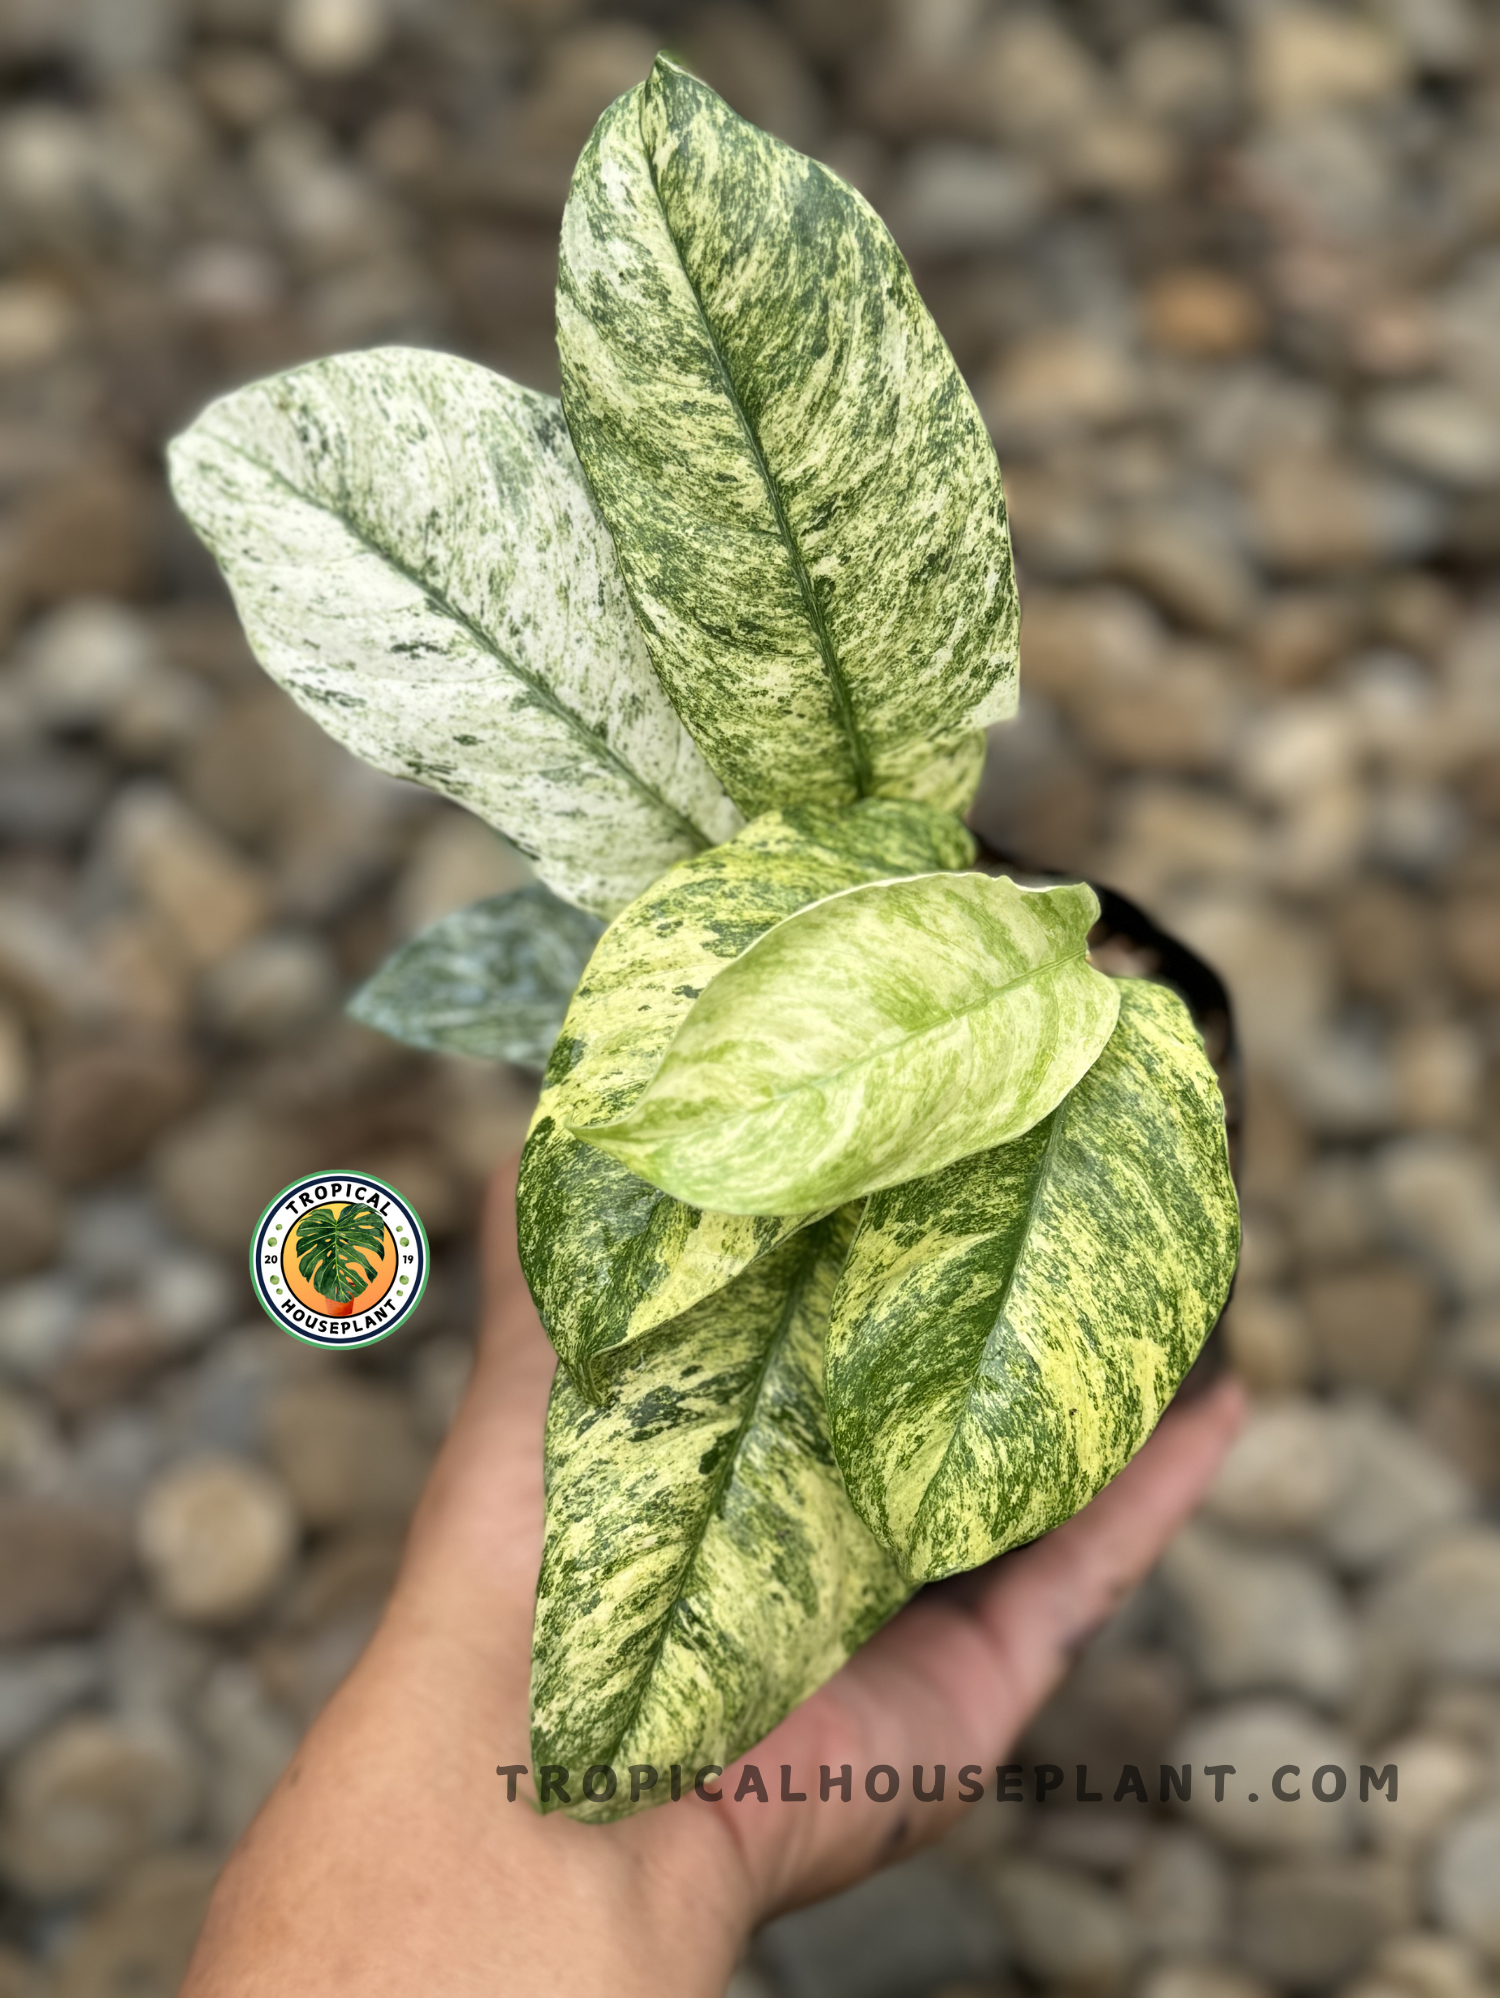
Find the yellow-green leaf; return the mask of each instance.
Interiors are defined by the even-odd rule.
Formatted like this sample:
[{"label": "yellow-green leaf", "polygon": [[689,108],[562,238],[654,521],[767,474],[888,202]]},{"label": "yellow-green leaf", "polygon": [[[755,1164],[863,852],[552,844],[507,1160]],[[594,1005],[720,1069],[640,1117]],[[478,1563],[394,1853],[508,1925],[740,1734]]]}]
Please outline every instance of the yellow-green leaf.
[{"label": "yellow-green leaf", "polygon": [[1238,1215],[1218,1083],[1184,1004],[1164,986],[1124,979],[1118,1025],[1101,1058],[1051,1116],[1019,1140],[870,1198],[838,1289],[828,1337],[827,1378],[831,1425],[847,1488],[859,1512],[913,1581],[964,1571],[1070,1517],[1119,1471],[1149,1435],[1222,1309],[1238,1251]]},{"label": "yellow-green leaf", "polygon": [[[546,1428],[546,1539],[536,1606],[532,1683],[532,1764],[566,1770],[574,1815],[607,1820],[668,1796],[668,1771],[727,1765],[823,1682],[904,1601],[908,1587],[847,1502],[828,1438],[822,1385],[823,1337],[832,1289],[853,1220],[847,1213],[815,1224],[625,1358],[609,1405],[590,1407],[560,1373]],[[581,1792],[585,1772],[602,1765],[615,1773],[614,1797],[591,1802]],[[660,1781],[631,1800],[631,1765],[652,1767]]]},{"label": "yellow-green leaf", "polygon": [[964,867],[973,857],[973,841],[958,821],[915,802],[866,801],[844,812],[817,808],[764,815],[727,843],[671,869],[609,927],[586,969],[556,1044],[522,1162],[518,1207],[522,1260],[547,1331],[580,1387],[589,1395],[603,1394],[602,1358],[720,1288],[807,1219],[743,1216],[677,1202],[568,1129],[626,1112],[645,1087],[697,996],[769,927],[810,902],[857,883],[930,869]]},{"label": "yellow-green leaf", "polygon": [[709,88],[663,58],[647,80],[604,113],[578,165],[563,222],[557,311],[564,408],[665,689],[710,763],[747,816],[790,802],[844,803],[862,795],[910,796],[961,811],[977,773],[973,732],[1016,706],[1017,609],[1000,472],[981,417],[888,232],[868,204],[834,174],[736,116]]},{"label": "yellow-green leaf", "polygon": [[1087,963],[1087,935],[1100,906],[1086,884],[1026,890],[1005,877],[949,873],[871,884],[831,896],[777,925],[742,954],[695,1002],[650,1084],[625,1114],[573,1130],[677,1198],[756,1217],[825,1209],[930,1172],[1026,1132],[1069,1092],[1108,1041],[1119,1009],[1118,986]]}]

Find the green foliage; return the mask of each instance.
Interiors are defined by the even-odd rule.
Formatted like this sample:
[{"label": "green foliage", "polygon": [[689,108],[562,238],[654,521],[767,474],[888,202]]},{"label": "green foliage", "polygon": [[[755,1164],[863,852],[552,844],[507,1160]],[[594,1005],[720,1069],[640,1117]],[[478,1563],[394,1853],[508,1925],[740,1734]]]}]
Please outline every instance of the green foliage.
[{"label": "green foliage", "polygon": [[923,1174],[1029,1130],[1057,1104],[1095,1060],[1114,1027],[1119,1005],[1116,986],[1086,962],[1087,932],[1099,913],[1097,898],[1084,885],[1025,891],[1006,878],[950,873],[873,884],[830,896],[775,926],[742,953],[695,1002],[646,1090],[624,1116],[574,1131],[679,1198],[747,1214],[783,1215],[834,1206]]},{"label": "green foliage", "polygon": [[545,1067],[574,991],[603,928],[600,922],[536,884],[487,899],[441,918],[396,951],[350,1001],[348,1012],[368,1025],[415,1046],[510,1063],[540,1071]]},{"label": "green foliage", "polygon": [[[416,1045],[546,1067],[517,1196],[522,1265],[562,1362],[546,1427],[546,1544],[537,1605],[533,1689],[535,1764],[727,1764],[823,1680],[924,1580],[968,1567],[1068,1517],[1140,1447],[1213,1323],[1232,1276],[1239,1232],[1218,1087],[1186,1010],[1166,988],[1105,978],[1086,958],[1097,901],[1082,884],[1037,891],[978,875],[964,826],[989,724],[1016,705],[1017,607],[998,466],[972,401],[883,224],[837,176],[742,121],[707,88],[667,61],[604,113],[579,163],[564,218],[558,301],[562,404],[447,356],[392,348],[315,362],[214,403],[171,449],[175,493],[222,566],[261,662],[331,734],[374,765],[460,800],[532,857],[543,884],[454,914],[402,948],[353,1000],[357,1016]],[[384,1232],[370,1211],[320,1209],[300,1224],[302,1271],[342,1304],[368,1283]],[[595,1819],[634,1809],[626,1789],[595,1804],[575,1790],[570,1810]]]},{"label": "green foliage", "polygon": [[374,1279],[385,1250],[386,1226],[376,1211],[364,1204],[350,1203],[338,1208],[326,1205],[309,1210],[296,1224],[296,1250],[300,1273],[322,1297],[344,1305],[358,1296]]}]

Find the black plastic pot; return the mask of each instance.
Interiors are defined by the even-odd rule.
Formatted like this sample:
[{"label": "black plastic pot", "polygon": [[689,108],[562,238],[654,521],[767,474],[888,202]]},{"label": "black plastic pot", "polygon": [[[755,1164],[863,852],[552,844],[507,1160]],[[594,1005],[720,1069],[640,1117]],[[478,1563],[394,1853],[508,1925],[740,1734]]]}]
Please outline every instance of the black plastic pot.
[{"label": "black plastic pot", "polygon": [[[1243,1077],[1231,999],[1221,977],[1187,945],[1159,927],[1129,899],[1102,884],[1092,881],[1102,912],[1089,937],[1091,959],[1107,972],[1151,978],[1172,988],[1182,997],[1202,1035],[1224,1097],[1231,1171],[1238,1185],[1242,1139]],[[1026,866],[992,849],[977,830],[978,866],[986,873],[1009,876],[1028,886],[1080,880],[1079,871],[1053,872]],[[1190,1396],[1221,1373],[1226,1363],[1221,1315],[1177,1393]]]}]

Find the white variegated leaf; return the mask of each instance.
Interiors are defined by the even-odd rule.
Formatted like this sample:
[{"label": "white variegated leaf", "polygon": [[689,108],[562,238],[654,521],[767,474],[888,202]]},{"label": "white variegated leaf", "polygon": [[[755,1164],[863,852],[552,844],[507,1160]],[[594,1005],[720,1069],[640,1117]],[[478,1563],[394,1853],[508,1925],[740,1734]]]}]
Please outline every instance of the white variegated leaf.
[{"label": "white variegated leaf", "polygon": [[1121,980],[1119,1023],[1104,1053],[1058,1109],[1022,1138],[870,1198],[834,1301],[826,1356],[832,1433],[848,1491],[861,1515],[914,1582],[969,1569],[1069,1518],[1113,1477],[1148,1437],[1217,1318],[1228,1292],[1238,1249],[1238,1210],[1228,1162],[1223,1098],[1199,1036],[1180,998],[1159,984]]},{"label": "white variegated leaf", "polygon": [[612,915],[675,861],[729,836],[740,820],[657,685],[612,552],[556,402],[460,359],[420,350],[388,349],[324,359],[238,391],[211,405],[169,451],[176,499],[223,567],[251,644],[263,665],[329,733],[378,769],[422,783],[464,804],[508,836],[559,894],[599,915]]},{"label": "white variegated leaf", "polygon": [[778,1217],[726,1214],[712,1199],[695,1206],[674,1200],[568,1129],[626,1112],[645,1087],[696,997],[774,923],[835,890],[905,872],[961,866],[972,858],[972,841],[958,821],[915,802],[871,800],[843,812],[817,808],[765,815],[723,846],[675,866],[609,927],[585,972],[555,1048],[522,1162],[518,1208],[522,1262],[549,1335],[585,1394],[604,1393],[603,1358],[710,1294],[800,1226],[807,1216]]},{"label": "white variegated leaf", "polygon": [[564,407],[664,685],[714,769],[747,816],[790,802],[842,803],[867,794],[914,797],[962,811],[977,775],[977,726],[1013,712],[1016,686],[1017,614],[1005,509],[994,452],[971,397],[890,236],[869,205],[832,173],[739,118],[706,86],[662,58],[647,81],[606,111],[580,161],[564,217],[557,310]]},{"label": "white variegated leaf", "polygon": [[540,1071],[545,1067],[573,994],[603,928],[599,920],[556,897],[541,884],[530,884],[446,915],[397,949],[351,999],[347,1011],[364,1023],[414,1046],[513,1064]]},{"label": "white variegated leaf", "polygon": [[714,1201],[730,1213],[770,1217],[833,1207],[1021,1135],[1054,1108],[1105,1047],[1119,1010],[1118,987],[1087,961],[1087,937],[1100,905],[1086,884],[1026,890],[1005,877],[948,873],[870,884],[836,894],[779,923],[751,946],[695,1001],[649,1085],[629,1110],[609,1121],[573,1125],[575,1133],[684,1202]]},{"label": "white variegated leaf", "polygon": [[[546,1430],[546,1538],[536,1606],[532,1682],[532,1764],[565,1770],[575,1815],[608,1820],[632,1811],[628,1767],[650,1765],[661,1777],[635,1804],[651,1804],[667,1797],[669,1769],[727,1765],[830,1676],[909,1594],[897,1571],[849,1506],[828,1440],[822,1383],[823,1339],[831,1293],[853,1220],[847,1213],[813,1225],[624,1358],[609,1404],[590,1407],[560,1373],[554,1389]],[[591,1804],[580,1789],[584,1773],[596,1765],[615,1769],[614,1797]]]}]

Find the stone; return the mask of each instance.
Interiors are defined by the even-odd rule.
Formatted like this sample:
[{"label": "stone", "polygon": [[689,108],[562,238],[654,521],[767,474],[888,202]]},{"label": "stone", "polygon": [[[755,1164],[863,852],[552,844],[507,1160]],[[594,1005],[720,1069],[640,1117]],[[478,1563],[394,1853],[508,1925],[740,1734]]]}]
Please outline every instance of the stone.
[{"label": "stone", "polygon": [[1478,1110],[1484,1067],[1484,1049],[1470,1024],[1453,1020],[1412,1022],[1400,1029],[1392,1041],[1391,1064],[1395,1083],[1397,1116],[1405,1129],[1425,1130],[1464,1129],[1473,1124]]},{"label": "stone", "polygon": [[1488,1775],[1487,1761],[1473,1746],[1457,1736],[1429,1730],[1407,1735],[1381,1748],[1371,1760],[1377,1770],[1394,1763],[1399,1773],[1396,1800],[1363,1818],[1367,1836],[1377,1848],[1394,1855],[1414,1855],[1428,1848],[1454,1814],[1484,1789]]},{"label": "stone", "polygon": [[1343,979],[1358,997],[1387,1002],[1401,998],[1431,978],[1438,951],[1438,939],[1429,904],[1405,888],[1378,878],[1359,881],[1336,904],[1331,915]]},{"label": "stone", "polygon": [[38,1400],[0,1388],[0,1487],[21,1495],[57,1496],[67,1488],[70,1469],[63,1440],[50,1414]]},{"label": "stone", "polygon": [[135,1394],[144,1380],[167,1360],[171,1352],[148,1314],[135,1302],[117,1298],[96,1301],[85,1308],[67,1353],[46,1378],[45,1389],[54,1407],[66,1417],[77,1418]]},{"label": "stone", "polygon": [[0,565],[0,603],[15,612],[54,605],[74,597],[95,595],[129,599],[143,594],[155,580],[158,564],[159,493],[132,465],[108,459],[80,465],[37,488],[14,514]]},{"label": "stone", "polygon": [[817,151],[828,121],[817,83],[789,38],[788,27],[741,0],[719,0],[715,7],[697,12],[687,32],[686,53],[694,73],[734,101],[740,114],[802,151]]},{"label": "stone", "polygon": [[81,1644],[57,1644],[32,1647],[0,1656],[0,1757],[8,1758],[69,1708],[98,1694],[104,1681],[103,1662],[96,1648]]},{"label": "stone", "polygon": [[[1242,1855],[1294,1854],[1305,1857],[1352,1844],[1359,1823],[1358,1778],[1361,1751],[1345,1730],[1295,1703],[1261,1699],[1234,1703],[1194,1714],[1167,1753],[1174,1766],[1193,1765],[1191,1796],[1175,1808],[1206,1835]],[[1324,1802],[1313,1799],[1310,1779],[1319,1769],[1331,1765],[1353,1780],[1340,1799]],[[1219,1763],[1234,1766],[1233,1776],[1225,1774],[1225,1799],[1216,1803],[1213,1780],[1204,1776],[1205,1768]],[[1272,1794],[1272,1779],[1281,1766],[1295,1766],[1300,1775],[1283,1778],[1283,1789],[1300,1791],[1300,1798],[1279,1800]]]},{"label": "stone", "polygon": [[1305,1315],[1294,1297],[1274,1288],[1246,1284],[1238,1286],[1227,1308],[1222,1328],[1233,1368],[1253,1392],[1278,1395],[1302,1387],[1311,1379],[1313,1364]]},{"label": "stone", "polygon": [[1410,1930],[1381,1940],[1365,1971],[1343,1991],[1358,2000],[1365,1996],[1438,1996],[1483,1994],[1490,1983],[1476,1953],[1459,1940],[1440,1932]]},{"label": "stone", "polygon": [[1118,1994],[1126,1990],[1138,1943],[1130,1913],[1122,1899],[1080,1871],[1017,1857],[1004,1859],[996,1872],[994,1884],[1010,1950],[1026,1972],[1054,1989],[1079,1995]]},{"label": "stone", "polygon": [[979,405],[999,448],[1025,451],[1121,423],[1133,413],[1140,395],[1135,373],[1122,350],[1080,329],[1061,327],[1019,341],[999,366],[977,385]]},{"label": "stone", "polygon": [[887,207],[890,228],[908,254],[967,255],[992,251],[1011,244],[1029,228],[1042,208],[1046,186],[1040,174],[1029,164],[980,147],[940,141],[912,149],[906,157]]},{"label": "stone", "polygon": [[271,1046],[298,1035],[330,1011],[337,996],[338,976],[327,948],[309,933],[261,933],[211,969],[204,982],[204,1006],[213,1025],[232,1039],[255,1046]]},{"label": "stone", "polygon": [[0,1283],[6,1283],[44,1268],[54,1259],[62,1243],[63,1213],[55,1188],[42,1174],[25,1162],[0,1162]]},{"label": "stone", "polygon": [[1389,32],[1369,19],[1302,4],[1278,4],[1257,16],[1250,46],[1252,84],[1258,101],[1268,118],[1288,120],[1334,106],[1376,102],[1397,92],[1405,78],[1401,46]]},{"label": "stone", "polygon": [[157,1480],[146,1493],[137,1521],[137,1543],[142,1564],[165,1611],[187,1622],[213,1625],[234,1623],[258,1609],[274,1591],[287,1570],[297,1539],[296,1519],[285,1490],[258,1465],[225,1456],[213,1456],[177,1466]]},{"label": "stone", "polygon": [[0,1645],[15,1645],[87,1631],[95,1624],[117,1594],[130,1569],[129,1537],[111,1513],[60,1499],[17,1497],[0,1499]]},{"label": "stone", "polygon": [[422,1434],[432,1443],[440,1443],[451,1427],[461,1405],[474,1369],[474,1342],[456,1334],[443,1334],[424,1342],[413,1361],[412,1380],[413,1411]]},{"label": "stone", "polygon": [[1436,1327],[1439,1301],[1428,1278],[1412,1263],[1386,1258],[1354,1268],[1311,1275],[1302,1288],[1302,1300],[1321,1376],[1338,1386],[1368,1387],[1382,1394],[1397,1394],[1411,1383],[1429,1347]]},{"label": "stone", "polygon": [[256,1649],[253,1664],[270,1698],[306,1722],[318,1713],[362,1653],[376,1627],[400,1566],[401,1538],[389,1528],[360,1530],[336,1537],[314,1553],[304,1565],[277,1616],[275,1632]]},{"label": "stone", "polygon": [[1222,652],[1208,645],[1183,642],[1166,647],[1148,667],[1133,676],[1100,676],[1074,708],[1073,721],[1086,744],[1104,761],[1124,767],[1201,774],[1219,770],[1229,752],[1237,718],[1236,692],[1230,662]]},{"label": "stone", "polygon": [[173,1731],[153,1719],[78,1717],[63,1721],[21,1755],[9,1773],[0,1823],[0,1872],[20,1892],[39,1899],[69,1896],[100,1887],[132,1861],[180,1839],[192,1825],[199,1806],[200,1778],[188,1749]]},{"label": "stone", "polygon": [[1301,1057],[1331,1002],[1332,971],[1325,937],[1306,923],[1254,896],[1204,894],[1182,899],[1158,915],[1223,976],[1235,997],[1237,1023],[1248,1062],[1262,1064],[1277,1074]]},{"label": "stone", "polygon": [[1232,274],[1210,267],[1187,266],[1164,272],[1146,288],[1141,304],[1146,331],[1151,341],[1171,352],[1202,358],[1221,358],[1248,352],[1263,343],[1266,330],[1265,314],[1255,294]]},{"label": "stone", "polygon": [[1358,602],[1349,592],[1321,589],[1281,590],[1261,602],[1250,636],[1251,656],[1260,679],[1272,689],[1293,689],[1313,681],[1351,652],[1360,635],[1362,622]]},{"label": "stone", "polygon": [[209,1820],[216,1838],[228,1844],[238,1839],[273,1789],[297,1749],[298,1733],[290,1716],[270,1700],[259,1678],[248,1663],[227,1659],[214,1668],[193,1708],[195,1727],[214,1753],[209,1782]]},{"label": "stone", "polygon": [[1326,450],[1269,453],[1251,466],[1246,486],[1253,537],[1261,557],[1276,571],[1295,578],[1362,567],[1382,554],[1386,536],[1378,494],[1356,466]]},{"label": "stone", "polygon": [[1443,905],[1439,921],[1439,940],[1442,958],[1465,991],[1484,999],[1500,998],[1500,916],[1492,893],[1476,892],[1456,894]]},{"label": "stone", "polygon": [[311,1528],[327,1528],[357,1521],[405,1520],[426,1476],[426,1455],[418,1443],[404,1399],[394,1390],[378,1384],[328,1376],[288,1386],[274,1398],[267,1415],[267,1450],[291,1495],[301,1519]]},{"label": "stone", "polygon": [[108,1013],[109,994],[94,963],[75,932],[54,911],[29,898],[0,892],[0,990],[31,1020],[46,1029],[92,1021]]},{"label": "stone", "polygon": [[1193,2000],[1210,2000],[1217,1996],[1269,1996],[1275,1991],[1244,1966],[1229,1960],[1193,1957],[1166,1960],[1150,1969],[1135,1989],[1137,1993],[1163,2000],[1168,1996],[1193,1996]]},{"label": "stone", "polygon": [[1320,1545],[1343,1572],[1361,1577],[1374,1575],[1404,1556],[1434,1532],[1464,1518],[1473,1508],[1475,1495],[1457,1466],[1434,1450],[1408,1423],[1401,1422],[1373,1398],[1358,1397],[1334,1408],[1331,1430],[1342,1473],[1335,1499],[1316,1526]]},{"label": "stone", "polygon": [[108,1665],[110,1705],[116,1713],[169,1719],[189,1714],[214,1665],[215,1647],[209,1639],[166,1618],[151,1604],[133,1599],[112,1623],[105,1642]]},{"label": "stone", "polygon": [[[14,1128],[20,1121],[26,1107],[30,1088],[30,1055],[23,1021],[18,1011],[0,1001],[0,1133]],[[0,1226],[0,1246],[4,1243],[5,1230]]]},{"label": "stone", "polygon": [[1478,1297],[1500,1286],[1500,1188],[1492,1163],[1478,1146],[1456,1136],[1424,1135],[1399,1139],[1382,1148],[1375,1158],[1375,1185],[1388,1225],[1420,1255],[1427,1257],[1461,1296]]},{"label": "stone", "polygon": [[1459,1819],[1441,1839],[1433,1860],[1431,1890],[1434,1911],[1445,1928],[1455,1932],[1488,1958],[1500,1957],[1500,1805],[1490,1801]]},{"label": "stone", "polygon": [[1250,617],[1256,596],[1256,580],[1237,548],[1215,524],[1185,513],[1153,508],[1133,509],[1120,524],[1110,548],[1110,569],[1125,582],[1142,590],[1171,615],[1191,627],[1216,635],[1236,633]]},{"label": "stone", "polygon": [[894,1994],[926,1986],[982,1984],[995,1976],[1004,1960],[1002,1937],[986,1897],[933,1855],[919,1855],[823,1902],[772,1920],[757,1933],[754,1952],[776,1983],[774,1991],[796,1994]]},{"label": "stone", "polygon": [[99,1180],[134,1164],[162,1133],[192,1108],[201,1091],[203,1075],[188,1049],[165,1041],[116,1039],[107,1043],[87,1044],[65,1051],[44,1071],[38,1090],[34,1118],[37,1153],[44,1166],[65,1183],[77,1185]]},{"label": "stone", "polygon": [[282,1121],[249,1105],[230,1103],[217,1105],[174,1131],[160,1149],[155,1166],[155,1183],[168,1214],[188,1237],[228,1256],[241,1257],[259,1215],[272,1198],[301,1171],[316,1170],[318,1162],[301,1135]]},{"label": "stone", "polygon": [[394,904],[395,921],[402,937],[415,934],[449,913],[477,901],[524,885],[531,873],[514,849],[474,816],[452,807],[437,812],[417,843],[396,890]]},{"label": "stone", "polygon": [[1122,55],[1119,72],[1129,100],[1150,119],[1194,137],[1220,130],[1235,113],[1240,58],[1228,36],[1203,21],[1170,17],[1132,35]]},{"label": "stone", "polygon": [[1413,1900],[1406,1875],[1387,1861],[1344,1855],[1309,1855],[1257,1869],[1245,1887],[1238,1924],[1240,1949],[1246,1961],[1268,1978],[1292,1990],[1328,1990],[1358,1971],[1381,1932],[1398,1930],[1411,1921]]},{"label": "stone", "polygon": [[1180,1531],[1162,1559],[1159,1572],[1172,1601],[1185,1647],[1206,1690],[1219,1696],[1280,1687],[1319,1702],[1336,1703],[1348,1687],[1353,1669],[1353,1632],[1338,1590],[1318,1567],[1299,1556],[1247,1547],[1199,1525]]},{"label": "stone", "polygon": [[283,14],[281,30],[282,45],[298,67],[315,76],[342,77],[367,68],[381,55],[389,36],[390,22],[385,0],[289,0]]},{"label": "stone", "polygon": [[[1197,890],[1234,883],[1252,885],[1260,879],[1263,841],[1261,830],[1254,817],[1236,802],[1209,793],[1197,785],[1143,778],[1116,789],[1109,841],[1098,858],[1096,875],[1150,910]],[[1098,787],[1085,777],[1091,793]]]},{"label": "stone", "polygon": [[166,787],[144,780],[124,791],[113,810],[105,840],[127,882],[170,932],[174,944],[187,963],[201,970],[226,957],[266,923],[270,906],[268,887],[260,873],[236,853]]},{"label": "stone", "polygon": [[1500,1530],[1482,1524],[1456,1526],[1430,1539],[1384,1581],[1373,1597],[1367,1615],[1369,1628],[1387,1650],[1430,1674],[1481,1679],[1500,1677]]},{"label": "stone", "polygon": [[1448,1462],[1482,1499],[1492,1500],[1500,1496],[1500,1388],[1464,1369],[1443,1368],[1426,1383],[1415,1409],[1416,1424],[1430,1450]]},{"label": "stone", "polygon": [[1252,1535],[1279,1536],[1311,1534],[1331,1510],[1347,1477],[1347,1451],[1327,1407],[1302,1398],[1257,1407],[1232,1447],[1203,1503],[1206,1513],[1228,1527]]},{"label": "stone", "polygon": [[1124,1882],[1127,1904],[1144,1952],[1169,1960],[1213,1957],[1228,1940],[1230,1909],[1230,1877],[1219,1849],[1201,1835],[1183,1826],[1166,1826],[1156,1831]]},{"label": "stone", "polygon": [[64,602],[34,625],[20,650],[17,670],[31,710],[46,728],[100,730],[149,677],[158,659],[151,629],[140,613],[110,597],[80,596]]},{"label": "stone", "polygon": [[47,1276],[13,1284],[0,1293],[0,1370],[24,1382],[35,1383],[43,1380],[67,1352],[75,1339],[84,1304],[76,1281],[60,1276]]},{"label": "stone", "polygon": [[215,1855],[183,1850],[148,1857],[132,1866],[97,1906],[65,1947],[57,1963],[51,1990],[56,1994],[85,1996],[106,1993],[173,1993],[181,1987],[221,1863]]},{"label": "stone", "polygon": [[1365,430],[1373,446],[1403,469],[1461,491],[1490,488],[1500,482],[1500,420],[1478,401],[1457,388],[1441,383],[1392,390],[1370,399],[1365,410]]}]

